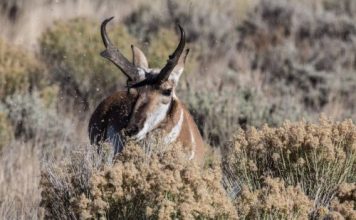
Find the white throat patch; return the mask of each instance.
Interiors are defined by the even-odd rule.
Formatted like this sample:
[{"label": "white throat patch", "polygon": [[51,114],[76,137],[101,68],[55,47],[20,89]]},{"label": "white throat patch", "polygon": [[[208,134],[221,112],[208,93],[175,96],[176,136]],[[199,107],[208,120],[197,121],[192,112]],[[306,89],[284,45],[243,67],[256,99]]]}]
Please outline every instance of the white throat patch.
[{"label": "white throat patch", "polygon": [[175,125],[164,139],[164,143],[167,144],[169,144],[175,141],[179,135],[182,128],[183,120],[184,119],[183,115],[183,111],[181,109],[180,116],[180,117],[176,125]]},{"label": "white throat patch", "polygon": [[156,128],[160,122],[162,122],[165,118],[170,106],[169,104],[160,104],[160,106],[154,111],[156,112],[148,113],[142,129],[135,135],[131,138],[138,140],[142,140],[144,137],[145,139],[146,134]]},{"label": "white throat patch", "polygon": [[190,124],[189,123],[189,128],[191,137],[192,151],[190,156],[189,159],[190,160],[194,159],[195,155],[196,148],[196,144],[195,140],[194,135],[192,132],[192,129]]}]

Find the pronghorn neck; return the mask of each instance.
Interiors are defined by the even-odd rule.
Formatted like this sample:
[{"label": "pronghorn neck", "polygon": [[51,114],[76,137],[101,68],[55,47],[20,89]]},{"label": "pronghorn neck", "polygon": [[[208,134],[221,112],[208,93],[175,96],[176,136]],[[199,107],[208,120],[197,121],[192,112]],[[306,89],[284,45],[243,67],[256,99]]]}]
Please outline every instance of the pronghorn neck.
[{"label": "pronghorn neck", "polygon": [[165,132],[164,141],[164,143],[168,144],[173,142],[177,139],[180,134],[183,125],[184,117],[184,111],[181,106],[180,102],[178,98],[174,97],[171,103],[170,111],[169,111],[165,120],[159,128]]},{"label": "pronghorn neck", "polygon": [[183,104],[179,100],[178,98],[174,97],[172,103],[171,108],[164,122],[161,124],[160,128],[164,133],[165,135],[163,139],[166,144],[172,143],[178,141],[184,145],[184,149],[189,156],[188,159],[190,160],[195,158],[197,144],[201,144],[202,140],[201,137],[196,135],[197,129],[191,117],[187,115],[187,111]]}]

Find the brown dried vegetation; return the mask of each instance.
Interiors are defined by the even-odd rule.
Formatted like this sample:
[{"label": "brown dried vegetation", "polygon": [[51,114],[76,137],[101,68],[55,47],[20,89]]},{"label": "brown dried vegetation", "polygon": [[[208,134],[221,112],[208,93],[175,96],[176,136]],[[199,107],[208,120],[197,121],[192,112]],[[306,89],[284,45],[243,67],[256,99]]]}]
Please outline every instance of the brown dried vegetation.
[{"label": "brown dried vegetation", "polygon": [[[186,219],[232,219],[237,218],[236,211],[220,183],[221,175],[219,163],[211,163],[208,169],[202,169],[194,162],[188,160],[188,155],[183,153],[180,145],[171,146],[171,150],[151,153],[149,157],[140,146],[131,144],[115,160],[113,164],[104,164],[90,171],[87,188],[80,193],[77,178],[74,173],[67,175],[63,174],[67,168],[56,168],[59,173],[51,177],[51,172],[43,172],[41,184],[43,189],[42,198],[42,204],[46,209],[46,215],[51,218],[68,218],[70,214],[82,219],[142,219],[146,217],[150,219],[167,219],[171,218]],[[53,204],[55,200],[67,201],[67,204],[62,203],[64,207],[58,208],[58,204]],[[64,193],[67,189],[68,193]],[[62,196],[65,198],[57,198]]]},{"label": "brown dried vegetation", "polygon": [[233,142],[223,151],[224,157],[224,168],[230,173],[230,178],[239,183],[242,187],[241,197],[237,199],[237,209],[243,207],[239,214],[248,218],[252,216],[266,216],[275,217],[276,209],[279,217],[288,218],[296,217],[305,218],[318,215],[316,210],[322,207],[328,207],[334,212],[338,211],[345,216],[352,215],[349,208],[354,208],[353,188],[355,183],[356,161],[356,127],[350,119],[339,123],[334,123],[322,117],[319,124],[315,124],[304,122],[291,123],[287,121],[281,127],[273,128],[266,126],[259,130],[252,128],[247,131],[238,131]]}]

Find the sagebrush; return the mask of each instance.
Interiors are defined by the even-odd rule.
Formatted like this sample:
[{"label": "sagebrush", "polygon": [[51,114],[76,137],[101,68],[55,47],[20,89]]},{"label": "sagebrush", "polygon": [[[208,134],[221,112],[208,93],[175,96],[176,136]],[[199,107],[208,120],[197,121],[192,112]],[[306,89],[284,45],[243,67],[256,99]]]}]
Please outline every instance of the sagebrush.
[{"label": "sagebrush", "polygon": [[[154,219],[167,217],[192,218],[289,219],[355,219],[355,173],[356,67],[355,63],[356,17],[356,3],[351,0],[317,0],[313,1],[255,0],[194,1],[158,0],[147,2],[141,0],[125,1],[41,1],[5,0],[0,3],[0,127],[0,219],[84,218],[141,217]],[[134,144],[114,161],[108,144],[105,152],[98,153],[96,148],[89,145],[86,131],[88,118],[95,105],[112,91],[124,89],[125,81],[121,72],[98,54],[104,49],[99,34],[100,20],[115,15],[115,22],[109,26],[111,39],[127,57],[131,57],[130,45],[135,44],[147,54],[152,67],[159,67],[165,62],[177,39],[176,22],[180,23],[186,31],[190,52],[178,92],[194,117],[205,140],[222,157],[213,156],[208,158],[205,167],[201,168],[185,158],[177,148],[161,153],[151,151],[151,156]],[[323,111],[329,118],[317,119]],[[159,148],[169,146],[153,145]]]}]

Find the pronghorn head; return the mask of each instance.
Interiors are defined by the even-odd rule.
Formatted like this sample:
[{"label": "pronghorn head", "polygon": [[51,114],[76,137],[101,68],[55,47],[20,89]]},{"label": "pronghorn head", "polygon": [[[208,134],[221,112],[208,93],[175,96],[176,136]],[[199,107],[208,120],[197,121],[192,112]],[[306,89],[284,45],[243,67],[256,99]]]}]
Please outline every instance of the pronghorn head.
[{"label": "pronghorn head", "polygon": [[189,49],[184,50],[185,44],[185,34],[183,28],[178,25],[181,39],[175,51],[170,55],[166,65],[161,69],[153,69],[149,68],[146,56],[144,54],[140,49],[134,46],[131,46],[133,55],[133,63],[129,62],[121,53],[117,48],[115,48],[109,39],[106,32],[106,24],[113,18],[109,18],[102,23],[101,30],[102,37],[106,50],[101,53],[102,56],[108,59],[121,69],[121,70],[128,78],[128,83],[129,92],[137,93],[137,99],[129,120],[129,123],[126,130],[128,135],[137,140],[143,139],[149,132],[158,127],[161,122],[165,119],[173,103],[177,98],[175,94],[175,89],[177,85],[184,68],[184,64],[189,51]]}]

